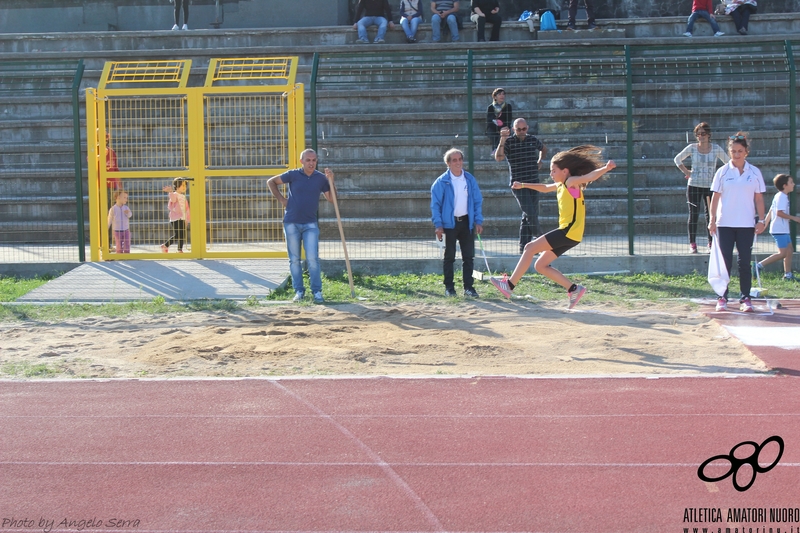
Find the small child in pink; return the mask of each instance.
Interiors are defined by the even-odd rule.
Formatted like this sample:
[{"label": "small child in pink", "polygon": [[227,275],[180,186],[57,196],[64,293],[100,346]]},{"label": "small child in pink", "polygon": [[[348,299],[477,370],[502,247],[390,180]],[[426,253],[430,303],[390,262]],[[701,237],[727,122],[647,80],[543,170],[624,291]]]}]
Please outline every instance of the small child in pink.
[{"label": "small child in pink", "polygon": [[169,193],[168,209],[169,211],[169,219],[173,230],[173,234],[161,247],[162,253],[167,253],[170,245],[174,242],[177,242],[178,248],[178,253],[183,253],[183,246],[186,239],[188,225],[190,222],[190,209],[188,200],[186,197],[187,179],[179,177],[174,179],[172,186],[164,186],[163,191]]},{"label": "small child in pink", "polygon": [[130,239],[129,220],[132,216],[132,212],[127,205],[128,197],[128,193],[124,191],[116,190],[113,195],[115,203],[110,209],[108,215],[108,225],[112,230],[116,253],[130,253]]}]

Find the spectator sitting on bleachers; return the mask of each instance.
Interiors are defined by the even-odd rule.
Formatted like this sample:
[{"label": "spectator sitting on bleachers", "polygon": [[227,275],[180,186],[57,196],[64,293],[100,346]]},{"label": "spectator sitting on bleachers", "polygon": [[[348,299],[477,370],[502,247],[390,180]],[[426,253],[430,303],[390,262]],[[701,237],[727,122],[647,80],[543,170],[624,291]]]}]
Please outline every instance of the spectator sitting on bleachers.
[{"label": "spectator sitting on bleachers", "polygon": [[394,24],[392,20],[391,8],[387,0],[359,0],[356,10],[355,17],[356,22],[352,27],[358,31],[358,38],[356,42],[362,44],[369,44],[367,28],[374,25],[378,27],[377,34],[373,42],[376,44],[384,43],[384,37],[388,28],[394,28]]},{"label": "spectator sitting on bleachers", "polygon": [[742,35],[748,35],[749,18],[751,14],[757,13],[757,4],[756,0],[728,0],[725,10],[725,13],[732,16],[737,32]]},{"label": "spectator sitting on bleachers", "polygon": [[492,24],[492,30],[490,38],[491,41],[499,41],[500,28],[502,23],[502,18],[499,14],[500,9],[498,0],[472,0],[471,5],[471,20],[477,24],[477,42],[485,42],[485,27],[486,23]]},{"label": "spectator sitting on bleachers", "polygon": [[432,19],[431,17],[432,35],[432,42],[439,42],[441,39],[442,24],[446,24],[450,31],[451,37],[453,42],[460,41],[459,32],[460,22],[459,18],[460,2],[457,0],[433,0],[431,3]]},{"label": "spectator sitting on bleachers", "polygon": [[699,18],[705,19],[711,26],[715,37],[723,36],[724,35],[716,21],[713,11],[713,0],[693,0],[692,11],[687,23],[687,29],[683,36],[692,37],[692,34],[695,21]]},{"label": "spectator sitting on bleachers", "polygon": [[423,21],[421,4],[422,0],[400,0],[400,23],[406,35],[406,39],[408,43],[417,43],[416,34],[419,24]]}]

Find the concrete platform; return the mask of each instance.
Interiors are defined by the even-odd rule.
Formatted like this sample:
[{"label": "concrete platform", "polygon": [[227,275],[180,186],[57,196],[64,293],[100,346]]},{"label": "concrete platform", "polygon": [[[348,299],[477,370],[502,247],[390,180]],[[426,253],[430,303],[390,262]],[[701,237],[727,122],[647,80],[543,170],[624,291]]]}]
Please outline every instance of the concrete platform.
[{"label": "concrete platform", "polygon": [[262,298],[285,285],[290,277],[287,259],[252,260],[122,261],[83,264],[21,297],[16,301],[27,303],[54,303],[61,302],[80,303],[121,302],[147,300],[160,296],[169,302],[177,302],[206,299],[243,301],[252,296]]}]

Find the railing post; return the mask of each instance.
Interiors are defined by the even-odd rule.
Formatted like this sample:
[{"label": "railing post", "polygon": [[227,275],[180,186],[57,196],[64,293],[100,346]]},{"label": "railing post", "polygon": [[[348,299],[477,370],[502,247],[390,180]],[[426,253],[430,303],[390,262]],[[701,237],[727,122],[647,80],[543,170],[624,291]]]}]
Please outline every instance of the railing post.
[{"label": "railing post", "polygon": [[634,255],[634,240],[635,236],[634,213],[634,177],[633,154],[633,106],[632,83],[632,66],[630,46],[625,44],[626,78],[626,114],[627,124],[626,128],[627,132],[626,140],[627,148],[627,210],[628,234],[629,255]]},{"label": "railing post", "polygon": [[469,48],[467,58],[467,105],[468,127],[468,171],[474,175],[474,149],[473,126],[473,100],[472,96],[473,74],[473,50]]},{"label": "railing post", "polygon": [[317,79],[319,60],[319,53],[315,52],[313,56],[312,70],[310,84],[310,111],[311,115],[310,119],[311,135],[311,147],[316,153],[318,150],[317,141],[317,96],[316,92],[317,88]]},{"label": "railing post", "polygon": [[73,136],[74,138],[74,160],[76,187],[77,229],[79,262],[85,262],[85,226],[83,204],[81,140],[80,110],[79,107],[79,89],[84,71],[84,62],[81,58],[78,63],[72,85]]},{"label": "railing post", "polygon": [[[796,95],[797,87],[795,61],[794,62],[792,44],[788,39],[785,43],[785,47],[789,72],[789,153],[790,175],[797,178],[797,130],[796,107]],[[796,250],[797,238],[797,229],[796,225],[792,224],[790,230],[793,246]],[[790,194],[790,213],[796,213],[796,194]]]}]

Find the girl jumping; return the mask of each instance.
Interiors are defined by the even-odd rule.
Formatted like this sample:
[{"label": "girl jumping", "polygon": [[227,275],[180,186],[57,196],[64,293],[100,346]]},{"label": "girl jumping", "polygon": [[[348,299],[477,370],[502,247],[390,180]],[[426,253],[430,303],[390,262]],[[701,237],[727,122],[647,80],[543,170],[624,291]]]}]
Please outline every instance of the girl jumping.
[{"label": "girl jumping", "polygon": [[535,264],[536,271],[562,286],[568,291],[569,309],[573,308],[586,292],[586,288],[573,283],[559,271],[550,265],[554,260],[581,242],[584,233],[585,217],[585,205],[583,191],[587,184],[596,180],[617,166],[612,159],[603,166],[600,157],[601,149],[591,145],[583,145],[558,153],[551,159],[550,172],[553,183],[546,184],[513,182],[512,189],[528,188],[543,193],[556,191],[559,216],[559,227],[539,237],[525,246],[524,251],[511,276],[504,275],[502,279],[491,277],[492,284],[509,299],[513,290],[530,266],[536,254],[541,254]]}]

